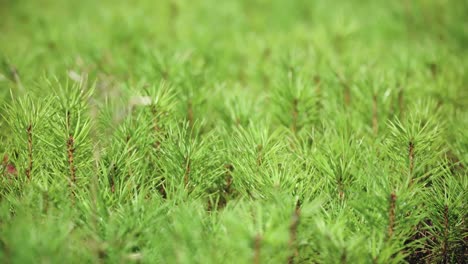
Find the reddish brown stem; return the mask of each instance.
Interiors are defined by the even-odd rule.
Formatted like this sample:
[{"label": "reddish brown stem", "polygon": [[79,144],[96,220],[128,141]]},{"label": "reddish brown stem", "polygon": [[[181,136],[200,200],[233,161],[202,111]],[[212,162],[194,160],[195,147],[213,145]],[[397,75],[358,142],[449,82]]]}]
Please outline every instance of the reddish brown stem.
[{"label": "reddish brown stem", "polygon": [[395,193],[393,191],[390,196],[389,209],[389,217],[388,234],[388,238],[392,238],[394,231],[395,219],[396,201],[397,197]]},{"label": "reddish brown stem", "polygon": [[165,185],[164,181],[161,181],[160,185],[158,186],[158,190],[162,198],[165,199],[167,198],[167,194]]},{"label": "reddish brown stem", "polygon": [[295,98],[293,99],[292,114],[292,120],[291,129],[294,134],[296,134],[297,130],[298,116],[298,106],[299,102],[297,98]]},{"label": "reddish brown stem", "polygon": [[449,215],[448,217],[449,210],[447,205],[445,205],[444,210],[444,240],[442,250],[443,259],[443,263],[449,263],[448,256],[448,243],[449,225]]},{"label": "reddish brown stem", "polygon": [[[70,179],[69,184],[72,196],[72,201],[74,204],[74,200],[75,194],[74,189],[76,181],[76,169],[74,164],[75,160],[74,154],[75,150],[75,142],[73,134],[72,135],[70,131],[69,134],[68,138],[66,142],[67,154],[69,169]],[[70,111],[67,110],[66,115],[66,126],[68,131],[72,130],[71,129],[71,115]]]},{"label": "reddish brown stem", "polygon": [[347,263],[347,258],[348,260],[346,248],[344,248],[342,254],[341,253],[340,263],[343,264]]},{"label": "reddish brown stem", "polygon": [[186,158],[186,162],[184,163],[186,163],[185,167],[184,180],[185,186],[188,186],[190,176],[191,168],[191,163],[190,158]]},{"label": "reddish brown stem", "polygon": [[[158,112],[157,108],[155,104],[151,104],[151,112],[153,116],[153,123],[154,141],[153,145],[156,150],[160,148],[161,142],[159,138],[161,130],[159,125]],[[164,183],[164,179],[163,179],[158,187],[158,190],[162,197],[165,198],[167,197],[166,189]],[[129,172],[130,174],[132,171],[130,167]],[[129,137],[128,135],[128,139],[129,141]]]},{"label": "reddish brown stem", "polygon": [[257,147],[257,166],[261,166],[263,162],[262,153],[261,153],[263,149],[263,147],[260,143]]},{"label": "reddish brown stem", "polygon": [[402,86],[399,90],[398,95],[398,99],[399,115],[401,119],[403,117],[404,109],[404,90]]},{"label": "reddish brown stem", "polygon": [[170,17],[169,22],[170,32],[173,38],[177,39],[177,32],[178,34],[177,25],[177,20],[179,16],[179,7],[176,0],[171,0],[169,3],[169,13]]},{"label": "reddish brown stem", "polygon": [[351,94],[349,86],[347,84],[344,86],[345,88],[344,92],[345,96],[345,105],[348,106],[350,105],[351,98]]},{"label": "reddish brown stem", "polygon": [[[225,175],[225,184],[222,190],[222,194],[217,202],[216,209],[220,209],[225,207],[232,192],[231,188],[233,181],[232,173],[234,170],[234,166],[231,164],[226,164],[224,165]],[[208,209],[211,210],[212,206],[211,202],[209,202]]]},{"label": "reddish brown stem", "polygon": [[345,106],[349,106],[351,101],[351,91],[350,87],[345,79],[337,72],[335,72],[335,74],[337,77],[339,81],[343,87],[344,99]]},{"label": "reddish brown stem", "polygon": [[73,135],[70,134],[68,139],[67,142],[67,150],[69,167],[70,175],[70,186],[73,190],[73,187],[76,182],[76,169],[74,163],[74,155],[75,149],[74,147],[75,143]]},{"label": "reddish brown stem", "polygon": [[430,68],[431,74],[434,79],[437,77],[438,71],[438,67],[436,63],[429,63],[428,66]]},{"label": "reddish brown stem", "polygon": [[225,186],[224,191],[226,194],[230,194],[231,192],[231,186],[233,181],[232,174],[233,170],[234,172],[234,166],[231,164],[227,164],[224,166],[226,171],[225,174],[226,185]]},{"label": "reddish brown stem", "polygon": [[377,101],[377,96],[375,93],[373,96],[373,119],[372,117],[373,131],[376,136],[378,133],[378,111],[377,106],[378,108]]},{"label": "reddish brown stem", "polygon": [[415,150],[415,146],[413,141],[410,141],[408,145],[408,150],[409,168],[410,176],[414,175],[413,174],[414,166]]},{"label": "reddish brown stem", "polygon": [[254,264],[259,264],[260,262],[261,246],[262,236],[259,234],[257,234],[254,239]]},{"label": "reddish brown stem", "polygon": [[321,79],[318,75],[314,77],[314,81],[316,85],[316,93],[317,101],[316,103],[317,111],[320,111],[322,109],[321,96]]},{"label": "reddish brown stem", "polygon": [[161,143],[158,138],[159,136],[160,130],[158,116],[158,112],[155,104],[152,104],[151,106],[151,110],[153,117],[153,128],[155,136],[155,140],[154,145],[155,148],[159,148],[159,147]]},{"label": "reddish brown stem", "polygon": [[338,183],[338,187],[339,197],[340,200],[344,200],[345,196],[344,187],[343,181],[340,179]]},{"label": "reddish brown stem", "polygon": [[27,139],[28,147],[28,165],[26,171],[26,175],[29,181],[31,179],[31,175],[33,166],[33,147],[32,130],[32,126],[30,123],[27,128],[27,133],[28,141]]},{"label": "reddish brown stem", "polygon": [[193,104],[191,99],[189,99],[187,105],[187,117],[189,124],[190,127],[193,127],[194,121]]},{"label": "reddish brown stem", "polygon": [[238,117],[236,117],[235,120],[235,125],[238,127],[242,126],[241,125],[241,119]]},{"label": "reddish brown stem", "polygon": [[296,204],[295,209],[292,215],[291,223],[289,229],[289,247],[293,250],[293,254],[289,256],[288,260],[288,264],[290,264],[294,263],[294,259],[298,257],[299,254],[298,249],[296,244],[297,238],[297,231],[300,221],[301,208],[300,207],[300,201],[298,200]]},{"label": "reddish brown stem", "polygon": [[109,181],[111,188],[111,192],[114,193],[115,191],[115,179],[117,172],[117,168],[115,164],[114,165],[113,163],[112,168],[110,172],[110,177]]}]

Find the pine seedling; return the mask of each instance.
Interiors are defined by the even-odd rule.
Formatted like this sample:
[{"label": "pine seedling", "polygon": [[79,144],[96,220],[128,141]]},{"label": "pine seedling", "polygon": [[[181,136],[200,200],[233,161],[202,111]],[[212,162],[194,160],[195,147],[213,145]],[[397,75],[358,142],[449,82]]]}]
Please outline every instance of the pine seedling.
[{"label": "pine seedling", "polygon": [[325,131],[326,136],[322,136],[322,142],[335,142],[331,144],[319,144],[319,150],[314,158],[312,162],[313,166],[317,168],[319,173],[325,177],[328,186],[327,190],[331,191],[330,196],[338,198],[338,201],[344,201],[347,195],[351,193],[351,188],[359,173],[355,168],[360,166],[362,164],[360,151],[362,146],[362,140],[353,135],[349,135],[345,132]]},{"label": "pine seedling", "polygon": [[450,170],[445,169],[443,174],[433,180],[431,188],[424,194],[426,206],[429,213],[427,220],[423,222],[425,226],[420,232],[426,239],[426,247],[421,250],[421,254],[428,262],[449,263],[455,263],[462,262],[463,249],[466,245],[466,238],[467,234],[466,223],[466,212],[467,208],[465,203],[467,186],[468,183],[465,178],[460,181],[451,174]]},{"label": "pine seedling", "polygon": [[404,121],[397,119],[389,124],[391,134],[386,143],[390,156],[396,167],[394,168],[407,177],[400,178],[411,184],[416,180],[423,180],[431,175],[432,171],[437,169],[441,159],[442,148],[440,140],[440,135],[443,130],[443,125],[431,112],[431,104],[427,105],[417,105],[417,112],[410,113]]},{"label": "pine seedling", "polygon": [[149,199],[143,194],[133,196],[124,203],[120,203],[111,210],[105,220],[106,222],[99,231],[99,238],[98,243],[89,245],[92,251],[96,252],[96,257],[98,261],[102,261],[117,262],[121,261],[128,262],[149,262],[157,260],[162,262],[162,258],[169,252],[169,247],[168,240],[163,238],[167,230],[166,225],[170,223],[168,220],[170,213],[170,204],[166,203],[158,196],[153,196]]},{"label": "pine seedling", "polygon": [[233,187],[244,196],[259,198],[270,195],[266,191],[271,188],[274,181],[271,174],[266,171],[270,169],[277,172],[276,176],[281,176],[280,167],[280,157],[281,149],[284,148],[275,138],[279,138],[281,132],[278,130],[272,133],[265,129],[252,125],[246,128],[240,127],[236,128],[230,147],[229,159],[234,168],[233,177]]},{"label": "pine seedling", "polygon": [[129,195],[134,195],[139,192],[146,192],[149,194],[155,190],[163,197],[167,196],[165,185],[164,170],[159,165],[163,156],[161,147],[168,138],[168,122],[173,120],[174,115],[173,111],[174,107],[174,93],[170,86],[165,81],[161,81],[158,85],[153,85],[149,87],[141,86],[137,86],[137,89],[132,88],[128,88],[129,92],[133,95],[127,105],[128,108],[122,122],[116,128],[114,139],[107,148],[102,165],[107,179],[105,186],[113,193],[118,192],[113,196],[123,199]]},{"label": "pine seedling", "polygon": [[344,212],[340,215],[334,215],[333,218],[325,213],[323,215],[315,213],[311,215],[304,215],[301,220],[307,223],[309,230],[307,230],[303,227],[299,230],[299,235],[302,240],[300,245],[299,254],[299,261],[309,262],[330,263],[366,262],[367,258],[365,249],[362,245],[364,238],[357,233],[353,233],[345,226],[352,216]]},{"label": "pine seedling", "polygon": [[[219,111],[227,127],[232,128],[240,126],[246,127],[255,121],[253,118],[252,113],[260,110],[259,107],[256,107],[257,104],[249,98],[244,98],[245,95],[239,93],[234,95],[231,97],[226,97],[224,104],[220,107]],[[219,89],[229,89],[225,83],[224,85],[220,85]]]},{"label": "pine seedling", "polygon": [[165,173],[168,193],[171,197],[176,198],[178,194],[185,193],[185,195],[192,195],[195,197],[205,194],[211,190],[219,190],[223,180],[224,165],[221,154],[221,150],[216,142],[217,140],[215,136],[211,134],[200,134],[198,125],[192,127],[186,122],[180,126],[170,127],[168,133],[170,136],[162,148],[162,158],[159,164],[163,169]]},{"label": "pine seedling", "polygon": [[[360,117],[356,116],[356,119],[363,118],[362,122],[367,122],[369,133],[375,136],[383,135],[378,131],[385,131],[385,120],[387,120],[394,110],[388,110],[393,107],[392,102],[395,92],[395,75],[386,71],[378,71],[375,75],[371,73],[371,69],[365,68],[356,82],[355,97],[360,104],[355,108],[360,112]],[[372,72],[376,71],[375,67],[374,65]],[[359,123],[359,127],[363,124]]]},{"label": "pine seedling", "polygon": [[171,83],[178,95],[179,99],[176,105],[176,115],[184,118],[190,126],[194,125],[195,121],[205,113],[206,100],[205,93],[207,87],[206,76],[209,72],[203,61],[198,58],[192,51],[188,51],[184,52],[176,53],[171,56],[169,56],[159,53],[153,54],[154,60],[155,61],[153,66],[156,71],[160,73],[160,78]]},{"label": "pine seedling", "polygon": [[55,150],[50,152],[48,166],[51,174],[55,176],[56,189],[62,183],[66,182],[73,202],[78,193],[87,192],[87,187],[90,181],[90,176],[93,172],[92,167],[92,147],[89,135],[90,128],[89,105],[89,100],[93,92],[93,88],[88,88],[87,84],[84,80],[78,83],[62,85],[57,81],[53,82],[49,82],[49,87],[54,90],[56,95],[54,98],[52,108],[55,112],[50,117],[50,123],[51,135],[44,135],[43,141],[47,143],[49,148]]},{"label": "pine seedling", "polygon": [[323,149],[319,143],[323,135],[315,132],[295,138],[293,143],[290,144],[289,157],[284,160],[288,162],[282,162],[284,169],[288,174],[293,173],[294,176],[292,177],[294,184],[290,189],[294,195],[297,195],[299,203],[303,203],[308,201],[312,201],[318,198],[333,195],[330,188],[334,188],[334,184],[329,181],[334,177],[328,177],[327,170],[324,168],[328,168],[328,161]]},{"label": "pine seedling", "polygon": [[[290,259],[295,257],[297,246],[300,242],[294,239],[295,234],[291,234],[291,216],[295,210],[295,199],[288,194],[280,191],[276,193],[276,197],[266,200],[253,201],[243,200],[238,203],[228,205],[224,210],[220,212],[216,236],[216,240],[220,245],[219,250],[226,256],[229,263],[240,261],[244,263],[283,262],[288,263]],[[229,248],[233,250],[225,250]]]},{"label": "pine seedling", "polygon": [[272,99],[275,105],[276,117],[280,124],[290,129],[291,132],[294,136],[302,130],[310,130],[314,123],[319,118],[317,109],[318,95],[316,95],[317,89],[317,85],[304,79],[300,74],[289,70],[287,77],[283,81],[279,83],[275,93]]},{"label": "pine seedling", "polygon": [[[371,227],[365,230],[363,236],[368,236],[370,238],[366,248],[366,258],[376,263],[399,263],[418,250],[424,242],[424,240],[416,236],[418,231],[416,227],[424,218],[426,214],[423,211],[423,207],[422,190],[415,187],[409,188],[405,186],[399,187],[394,184],[391,179],[383,177],[376,171],[377,175],[372,178],[367,179],[373,183],[371,189],[357,197],[351,202],[352,206],[359,212],[359,224],[365,224]],[[382,175],[388,172],[384,170]]]},{"label": "pine seedling", "polygon": [[32,98],[33,94],[28,94],[23,97],[11,99],[12,101],[5,110],[4,119],[7,122],[10,133],[8,150],[4,157],[5,168],[3,173],[12,174],[18,174],[18,180],[22,181],[27,180],[29,181],[36,177],[39,183],[42,179],[35,174],[38,168],[42,167],[44,162],[46,162],[46,153],[44,149],[44,142],[41,142],[42,135],[47,132],[48,122],[48,115],[50,115],[50,99],[45,99],[43,104],[39,104]]},{"label": "pine seedling", "polygon": [[[144,182],[142,179],[142,171],[145,171],[143,163],[141,160],[144,159],[144,155],[138,151],[134,144],[136,143],[131,139],[143,136],[142,129],[133,131],[127,134],[128,126],[122,125],[123,129],[117,132],[111,145],[107,147],[100,163],[100,172],[105,180],[106,181],[101,182],[103,190],[107,190],[102,194],[106,194],[106,198],[112,201],[122,203],[131,198],[134,193],[138,191],[138,186],[141,186]],[[131,135],[128,137],[125,135]]]}]

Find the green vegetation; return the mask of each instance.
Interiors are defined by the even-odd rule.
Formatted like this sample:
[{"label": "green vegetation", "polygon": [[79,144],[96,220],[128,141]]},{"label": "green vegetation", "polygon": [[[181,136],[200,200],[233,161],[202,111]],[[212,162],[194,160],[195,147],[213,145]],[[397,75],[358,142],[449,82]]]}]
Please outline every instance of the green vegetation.
[{"label": "green vegetation", "polygon": [[464,1],[374,1],[362,0],[340,1],[279,0],[197,1],[104,1],[0,0],[0,159],[0,263],[434,263],[464,263],[468,257],[467,196],[468,184],[468,52],[468,4]]}]

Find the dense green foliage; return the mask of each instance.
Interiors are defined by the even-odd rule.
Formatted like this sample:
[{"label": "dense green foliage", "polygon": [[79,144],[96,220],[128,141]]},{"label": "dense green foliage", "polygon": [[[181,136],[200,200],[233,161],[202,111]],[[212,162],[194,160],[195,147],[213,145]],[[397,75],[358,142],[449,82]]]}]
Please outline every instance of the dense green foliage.
[{"label": "dense green foliage", "polygon": [[468,257],[467,199],[468,181],[468,53],[468,6],[466,1],[368,1],[250,0],[228,1],[201,0],[197,1],[52,1],[0,0],[0,142],[0,263],[10,263],[332,263],[463,263]]}]

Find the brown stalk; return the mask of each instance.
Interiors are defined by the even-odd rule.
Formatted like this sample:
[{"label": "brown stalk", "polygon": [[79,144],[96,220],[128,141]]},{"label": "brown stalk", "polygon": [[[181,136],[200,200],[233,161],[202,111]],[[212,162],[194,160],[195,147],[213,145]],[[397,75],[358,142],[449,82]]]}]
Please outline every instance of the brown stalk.
[{"label": "brown stalk", "polygon": [[343,181],[340,179],[338,182],[338,183],[339,199],[342,200],[344,200],[345,196],[344,187]]},{"label": "brown stalk", "polygon": [[110,172],[110,176],[111,176],[109,180],[109,181],[111,188],[111,192],[114,193],[115,191],[115,179],[117,172],[117,168],[116,164],[112,164],[112,167]]},{"label": "brown stalk", "polygon": [[259,264],[260,262],[261,245],[262,237],[260,234],[257,234],[254,239],[254,264]]},{"label": "brown stalk", "polygon": [[291,129],[294,134],[296,134],[297,130],[298,114],[298,104],[299,102],[297,98],[295,98],[293,99],[292,116],[292,122]]},{"label": "brown stalk", "polygon": [[343,264],[347,263],[347,255],[346,248],[344,248],[342,254],[341,253],[340,263]]},{"label": "brown stalk", "polygon": [[404,109],[404,90],[402,86],[399,90],[398,95],[398,101],[399,113],[401,119],[403,117]]},{"label": "brown stalk", "polygon": [[[69,136],[66,142],[67,154],[69,168],[70,178],[69,184],[71,191],[72,197],[72,201],[74,204],[74,196],[75,198],[74,188],[76,181],[76,169],[74,163],[74,158],[75,146],[74,148],[75,143],[73,135],[69,132]],[[66,124],[68,131],[70,131],[71,126],[71,122],[70,118],[71,114],[69,110],[66,113]]]},{"label": "brown stalk", "polygon": [[409,166],[410,176],[412,176],[414,168],[415,148],[414,142],[412,141],[410,141],[408,145],[408,150]]},{"label": "brown stalk", "polygon": [[235,123],[236,127],[240,127],[241,125],[241,120],[238,116],[235,120]]},{"label": "brown stalk", "polygon": [[186,158],[186,162],[184,163],[186,163],[184,176],[184,180],[185,186],[189,186],[188,185],[191,169],[191,163],[190,158]]},{"label": "brown stalk", "polygon": [[263,146],[260,143],[257,147],[257,166],[261,166],[263,162],[262,155]]},{"label": "brown stalk", "polygon": [[74,138],[72,134],[70,134],[68,139],[67,142],[67,149],[69,168],[70,173],[70,177],[71,183],[70,181],[70,186],[73,190],[73,187],[76,182],[76,168],[74,164],[74,154],[75,150],[74,147],[75,143]]},{"label": "brown stalk", "polygon": [[298,249],[296,244],[297,238],[297,231],[300,221],[301,207],[300,209],[301,203],[299,199],[296,204],[294,212],[293,212],[291,221],[289,229],[289,248],[293,249],[293,254],[289,256],[288,260],[288,264],[290,264],[294,263],[294,259],[298,257],[299,254]]},{"label": "brown stalk", "polygon": [[437,77],[439,70],[438,72],[438,67],[436,63],[429,63],[428,66],[431,72],[432,77],[435,79]]},{"label": "brown stalk", "polygon": [[29,181],[31,179],[31,175],[33,166],[33,147],[32,130],[32,126],[33,125],[29,124],[26,130],[27,131],[28,141],[27,139],[28,147],[28,166],[26,170],[26,175]]},{"label": "brown stalk", "polygon": [[374,134],[377,135],[378,133],[378,117],[377,106],[378,108],[377,101],[377,96],[375,93],[373,96],[373,116],[372,121]]},{"label": "brown stalk", "polygon": [[[234,170],[234,166],[231,164],[226,164],[224,165],[225,175],[225,184],[222,190],[222,195],[220,195],[219,199],[217,202],[216,209],[221,209],[225,207],[232,192],[231,187],[233,182],[232,173]],[[212,207],[211,201],[209,201],[208,208],[209,211],[211,211]]]},{"label": "brown stalk", "polygon": [[449,263],[448,256],[448,239],[449,223],[448,210],[449,210],[447,205],[445,205],[444,210],[444,241],[442,249],[443,261],[443,263]]},{"label": "brown stalk", "polygon": [[393,191],[390,196],[389,213],[389,217],[388,234],[388,238],[390,238],[392,237],[394,232],[395,218],[396,201],[397,197],[396,195]]},{"label": "brown stalk", "polygon": [[178,2],[177,0],[171,0],[169,3],[169,14],[170,18],[168,22],[169,22],[170,33],[174,39],[177,39],[178,32],[177,27],[177,21],[179,17],[180,12]]},{"label": "brown stalk", "polygon": [[316,85],[316,93],[317,101],[316,103],[317,111],[320,111],[322,108],[322,103],[320,99],[321,93],[321,80],[320,76],[316,75],[314,78],[314,81]]},{"label": "brown stalk", "polygon": [[191,99],[189,99],[187,103],[187,117],[189,124],[190,127],[193,127],[194,121],[193,104]]},{"label": "brown stalk", "polygon": [[344,90],[345,96],[345,105],[348,106],[350,105],[351,96],[350,89],[348,85],[343,86],[345,87],[345,92]]},{"label": "brown stalk", "polygon": [[[161,142],[158,137],[161,131],[159,124],[158,116],[158,112],[157,108],[155,104],[151,104],[151,112],[153,116],[153,128],[155,140],[153,144],[153,145],[155,149],[159,149]],[[164,179],[163,179],[158,187],[158,190],[162,197],[165,198],[167,197],[166,189],[164,183]],[[129,172],[130,176],[133,174],[131,168],[129,168]],[[128,134],[127,139],[127,144],[130,139],[130,137]]]},{"label": "brown stalk", "polygon": [[234,170],[234,166],[231,164],[227,164],[224,166],[226,171],[225,172],[225,176],[226,184],[224,190],[224,191],[226,194],[230,194],[231,192],[231,187],[233,180],[232,173]]},{"label": "brown stalk", "polygon": [[7,154],[4,154],[2,162],[2,175],[5,176],[7,172],[7,167],[9,163],[9,158]]},{"label": "brown stalk", "polygon": [[161,143],[158,138],[160,130],[158,116],[158,112],[155,104],[152,104],[151,106],[151,110],[153,117],[153,129],[155,134],[155,138],[154,147],[158,149]]},{"label": "brown stalk", "polygon": [[351,101],[351,92],[350,87],[348,83],[339,73],[335,71],[335,74],[339,81],[343,87],[344,91],[344,100],[345,106],[349,106]]}]

